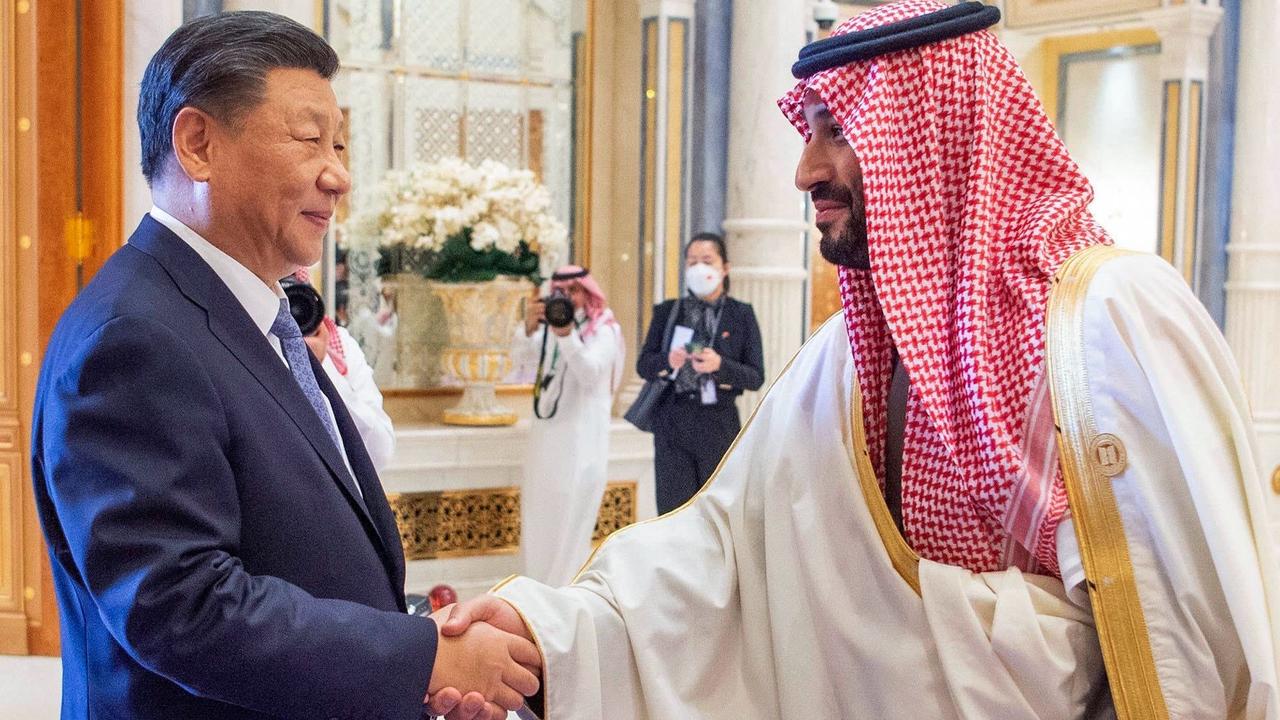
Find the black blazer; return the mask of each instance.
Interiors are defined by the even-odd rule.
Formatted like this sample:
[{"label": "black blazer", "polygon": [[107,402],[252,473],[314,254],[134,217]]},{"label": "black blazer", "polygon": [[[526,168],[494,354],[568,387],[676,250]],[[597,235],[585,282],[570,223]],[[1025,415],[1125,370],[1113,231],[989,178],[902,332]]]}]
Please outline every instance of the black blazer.
[{"label": "black blazer", "polygon": [[[717,405],[730,405],[744,390],[758,390],[764,382],[764,370],[762,340],[758,324],[751,305],[726,296],[713,348],[722,358],[721,368],[714,375],[718,387]],[[675,304],[675,300],[668,300],[655,306],[644,344],[637,361],[637,372],[643,379],[652,380],[669,375],[667,340],[664,336],[667,319]]]},{"label": "black blazer", "polygon": [[148,216],[64,313],[49,343],[37,390],[32,441],[35,499],[49,548],[62,621],[63,718],[155,718],[364,717],[418,719],[437,647],[433,621],[405,614],[403,554],[393,514],[352,420],[320,365],[312,361],[316,378],[331,403],[355,478],[287,368],[226,285],[188,244]]}]

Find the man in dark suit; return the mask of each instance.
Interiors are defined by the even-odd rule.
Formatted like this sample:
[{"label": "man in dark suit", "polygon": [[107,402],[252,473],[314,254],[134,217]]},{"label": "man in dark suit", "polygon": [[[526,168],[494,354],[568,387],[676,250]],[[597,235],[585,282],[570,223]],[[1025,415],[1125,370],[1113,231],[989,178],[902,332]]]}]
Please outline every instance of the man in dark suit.
[{"label": "man in dark suit", "polygon": [[329,82],[339,61],[325,41],[291,20],[266,13],[231,13],[194,21],[177,30],[151,60],[142,83],[138,113],[146,174],[156,206],[64,314],[48,346],[37,393],[33,443],[34,486],[61,608],[64,675],[62,718],[420,717],[427,692],[447,694],[432,708],[447,711],[468,690],[467,703],[514,708],[537,689],[538,652],[529,641],[492,629],[459,638],[440,638],[434,620],[405,614],[403,556],[393,515],[350,415],[300,336],[277,280],[317,261],[337,200],[349,190],[350,179],[340,160],[343,121]]}]

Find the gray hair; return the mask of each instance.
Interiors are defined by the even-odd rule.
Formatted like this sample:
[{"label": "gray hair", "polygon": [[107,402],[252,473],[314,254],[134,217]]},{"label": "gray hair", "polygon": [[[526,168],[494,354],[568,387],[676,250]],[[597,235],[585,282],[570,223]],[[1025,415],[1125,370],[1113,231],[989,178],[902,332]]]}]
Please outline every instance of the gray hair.
[{"label": "gray hair", "polygon": [[141,83],[137,115],[141,138],[142,172],[151,184],[172,152],[172,127],[178,112],[184,107],[196,107],[223,123],[235,124],[261,101],[268,72],[278,68],[310,69],[330,80],[340,67],[337,54],[325,40],[311,30],[289,18],[269,12],[241,11],[202,17],[186,23],[172,33],[149,62]]}]

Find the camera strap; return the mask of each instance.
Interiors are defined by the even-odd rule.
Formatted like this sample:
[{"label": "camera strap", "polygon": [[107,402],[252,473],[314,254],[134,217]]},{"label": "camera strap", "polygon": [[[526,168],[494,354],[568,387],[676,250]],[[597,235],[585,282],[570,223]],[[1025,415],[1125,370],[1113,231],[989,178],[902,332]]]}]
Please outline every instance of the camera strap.
[{"label": "camera strap", "polygon": [[543,334],[533,393],[533,413],[539,419],[549,419],[555,416],[563,391],[563,380],[559,383],[558,390],[552,404],[550,413],[544,416],[540,409],[542,396],[556,378],[557,363],[559,359],[559,350],[557,346],[553,348],[550,366],[546,367],[547,348],[548,340],[551,333],[549,326],[543,324],[542,329]]}]

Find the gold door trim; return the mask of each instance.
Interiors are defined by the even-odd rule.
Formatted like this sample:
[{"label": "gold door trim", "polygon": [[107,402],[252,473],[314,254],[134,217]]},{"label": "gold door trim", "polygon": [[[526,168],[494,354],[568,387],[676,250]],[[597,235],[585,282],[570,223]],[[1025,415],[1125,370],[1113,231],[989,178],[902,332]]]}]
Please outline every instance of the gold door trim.
[{"label": "gold door trim", "polygon": [[1118,438],[1100,432],[1095,424],[1084,354],[1083,321],[1084,300],[1090,283],[1099,268],[1109,260],[1131,253],[1107,246],[1095,246],[1076,253],[1059,269],[1048,305],[1046,351],[1062,471],[1081,553],[1100,644],[1117,716],[1121,720],[1155,720],[1168,718],[1129,553],[1123,523],[1111,484],[1111,476],[1123,473],[1123,447]]}]

